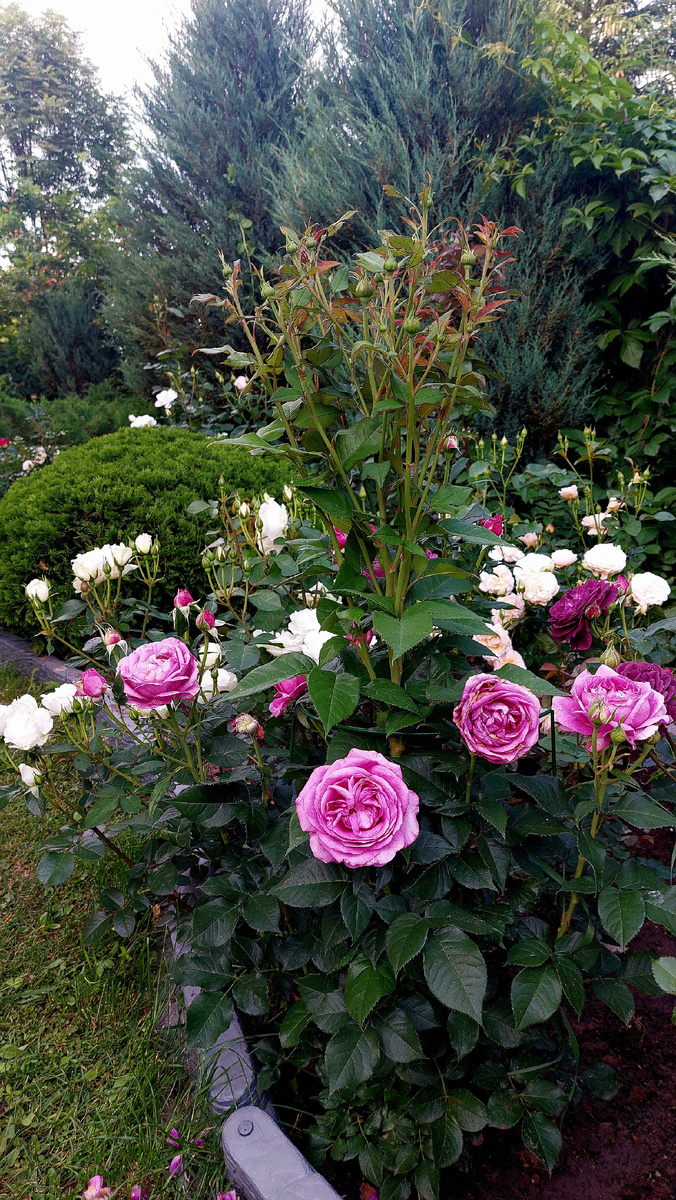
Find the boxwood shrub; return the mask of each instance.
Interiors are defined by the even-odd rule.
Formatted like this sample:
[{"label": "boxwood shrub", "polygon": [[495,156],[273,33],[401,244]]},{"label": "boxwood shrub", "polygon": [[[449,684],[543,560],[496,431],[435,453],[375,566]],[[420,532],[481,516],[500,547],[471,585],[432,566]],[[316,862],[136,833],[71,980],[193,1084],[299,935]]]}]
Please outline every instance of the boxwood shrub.
[{"label": "boxwood shrub", "polygon": [[200,563],[200,551],[204,545],[210,515],[191,516],[185,509],[193,500],[216,498],[219,493],[219,477],[224,474],[228,489],[250,496],[267,491],[281,500],[281,489],[292,473],[290,465],[211,443],[198,433],[161,427],[137,430],[125,429],[64,451],[55,462],[32,475],[15,481],[0,503],[0,624],[29,638],[36,633],[35,623],[24,596],[24,583],[44,571],[62,599],[73,596],[70,562],[77,552],[108,542],[119,542],[146,531],[160,538],[164,581],[154,594],[159,607],[169,604],[178,584],[191,590],[196,597],[204,593],[206,582]]}]

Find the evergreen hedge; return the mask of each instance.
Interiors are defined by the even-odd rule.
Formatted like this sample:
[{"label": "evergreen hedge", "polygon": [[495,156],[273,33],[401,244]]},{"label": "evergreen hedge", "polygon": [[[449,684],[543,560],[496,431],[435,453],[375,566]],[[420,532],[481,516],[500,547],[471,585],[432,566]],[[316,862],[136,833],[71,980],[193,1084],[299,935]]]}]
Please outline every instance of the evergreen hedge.
[{"label": "evergreen hedge", "polygon": [[159,608],[170,605],[177,586],[186,587],[197,597],[205,594],[206,578],[200,565],[200,552],[205,543],[209,514],[191,515],[185,510],[193,500],[217,498],[221,473],[225,477],[227,489],[250,497],[267,491],[281,499],[281,487],[290,477],[290,466],[240,450],[209,444],[201,434],[159,427],[139,430],[124,429],[62,452],[55,462],[31,476],[15,481],[0,503],[0,621],[6,628],[30,637],[36,633],[35,623],[25,599],[24,584],[45,571],[58,596],[65,600],[73,595],[70,561],[77,553],[97,545],[128,540],[145,531],[157,537],[161,543],[163,580],[154,595]]}]

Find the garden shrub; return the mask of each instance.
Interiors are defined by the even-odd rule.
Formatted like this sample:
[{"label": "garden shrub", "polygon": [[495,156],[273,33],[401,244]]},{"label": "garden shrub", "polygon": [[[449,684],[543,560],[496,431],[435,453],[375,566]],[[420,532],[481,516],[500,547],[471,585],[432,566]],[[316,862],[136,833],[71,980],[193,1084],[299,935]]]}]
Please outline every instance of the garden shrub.
[{"label": "garden shrub", "polygon": [[138,430],[124,429],[63,452],[53,464],[30,477],[17,480],[0,503],[0,536],[5,548],[0,567],[0,622],[15,632],[31,635],[36,631],[24,598],[24,584],[34,575],[36,563],[41,563],[57,593],[66,599],[72,592],[70,561],[78,552],[95,544],[119,542],[146,531],[157,537],[161,545],[167,583],[159,583],[155,598],[160,607],[171,601],[177,582],[199,595],[207,583],[199,562],[208,522],[205,516],[188,515],[186,508],[193,500],[217,497],[221,473],[225,476],[227,489],[248,495],[280,492],[284,481],[290,477],[291,469],[231,448],[210,445],[202,436],[188,431],[159,428]]},{"label": "garden shrub", "polygon": [[85,396],[69,395],[52,400],[41,399],[37,408],[20,398],[0,393],[0,437],[34,437],[36,422],[48,422],[52,429],[62,436],[62,444],[70,445],[82,443],[94,437],[98,437],[128,426],[128,414],[132,412],[138,415],[148,412],[156,415],[153,404],[140,396],[127,394],[111,379],[89,387]]}]

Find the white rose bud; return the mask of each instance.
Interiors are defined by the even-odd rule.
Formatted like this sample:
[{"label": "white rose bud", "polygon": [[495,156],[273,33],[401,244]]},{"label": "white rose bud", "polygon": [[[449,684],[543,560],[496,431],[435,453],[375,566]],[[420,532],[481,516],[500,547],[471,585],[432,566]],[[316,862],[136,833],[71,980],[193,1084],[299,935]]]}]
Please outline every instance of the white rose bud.
[{"label": "white rose bud", "polygon": [[134,545],[138,553],[145,555],[149,554],[152,548],[152,536],[146,533],[142,533],[135,538]]},{"label": "white rose bud", "polygon": [[238,511],[239,515],[242,519],[247,519],[250,514],[250,507],[246,502],[242,502],[239,507]]},{"label": "white rose bud", "polygon": [[204,665],[204,670],[209,670],[215,666],[220,660],[221,650],[218,642],[209,642],[206,655],[206,659]]},{"label": "white rose bud", "polygon": [[607,502],[607,512],[611,513],[619,511],[620,509],[624,507],[622,503],[618,497],[610,496]]},{"label": "white rose bud", "polygon": [[285,484],[283,490],[283,498],[288,504],[293,500],[294,492],[292,488],[287,484]]},{"label": "white rose bud", "polygon": [[646,613],[648,608],[654,606],[662,606],[667,600],[671,591],[670,585],[664,578],[650,572],[636,574],[631,578],[630,589],[631,597],[636,604],[638,613]]},{"label": "white rose bud", "polygon": [[46,603],[49,597],[50,587],[47,581],[43,579],[39,579],[35,578],[28,583],[25,588],[26,596],[31,600],[35,600],[42,604]]},{"label": "white rose bud", "polygon": [[33,789],[42,777],[41,771],[25,763],[19,763],[18,768],[22,781],[27,788]]},{"label": "white rose bud", "polygon": [[280,505],[266,494],[265,502],[260,507],[258,516],[260,523],[260,530],[258,536],[258,545],[266,555],[277,549],[274,544],[276,539],[285,535],[289,521],[289,514],[285,505]]}]

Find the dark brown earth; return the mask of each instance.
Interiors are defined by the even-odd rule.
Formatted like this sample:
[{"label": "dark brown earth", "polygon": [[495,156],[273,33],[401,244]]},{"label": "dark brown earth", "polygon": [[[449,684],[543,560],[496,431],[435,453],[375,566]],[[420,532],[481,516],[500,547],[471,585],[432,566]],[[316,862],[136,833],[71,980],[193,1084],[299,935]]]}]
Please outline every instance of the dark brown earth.
[{"label": "dark brown earth", "polygon": [[[580,1047],[580,1072],[601,1061],[616,1069],[622,1086],[611,1101],[601,1101],[586,1094],[577,1106],[568,1110],[562,1126],[563,1151],[550,1179],[544,1166],[524,1148],[517,1134],[487,1129],[468,1146],[458,1167],[444,1173],[440,1200],[676,1200],[676,1026],[672,1022],[674,997],[650,997],[635,991],[636,1014],[627,1028],[607,1007],[594,999],[586,1005],[581,1021],[572,1021]],[[676,939],[648,921],[631,945],[631,951],[642,949],[661,955],[676,955]],[[326,1164],[323,1171],[345,1200],[359,1200],[359,1182],[353,1164]],[[641,838],[636,852],[670,863],[674,834],[663,831]]]}]

